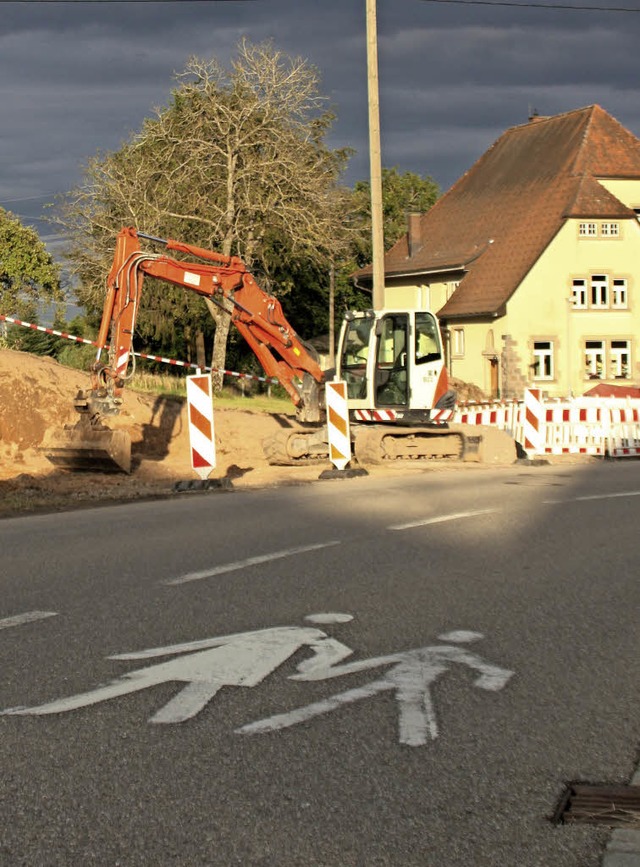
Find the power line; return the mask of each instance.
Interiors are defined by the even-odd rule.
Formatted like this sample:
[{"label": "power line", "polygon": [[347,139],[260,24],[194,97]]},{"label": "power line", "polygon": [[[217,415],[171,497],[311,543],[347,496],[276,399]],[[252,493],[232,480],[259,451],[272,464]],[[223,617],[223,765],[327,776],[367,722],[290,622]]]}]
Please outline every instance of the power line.
[{"label": "power line", "polygon": [[[611,12],[616,13],[640,13],[640,8],[626,7],[609,7],[574,4],[552,3],[511,2],[511,0],[422,0],[422,2],[479,6],[489,6],[519,8],[531,8],[560,10],[583,11]],[[110,2],[110,0],[103,0],[103,2]]]},{"label": "power line", "polygon": [[[576,4],[515,2],[511,0],[422,0],[422,2],[446,4],[452,4],[476,6],[488,6],[535,9],[567,10],[574,11],[591,11],[617,13],[640,13],[640,8],[628,7],[613,7]],[[148,3],[187,3],[242,2],[255,2],[255,0],[0,0],[0,4],[81,4],[85,5],[96,4],[126,4],[130,5]]]},{"label": "power line", "polygon": [[[46,193],[22,197],[7,199],[0,200],[0,206],[7,204],[38,200],[45,198],[54,197],[60,193],[54,192],[48,192]],[[4,0],[0,0],[0,2],[4,2]]]},{"label": "power line", "polygon": [[65,4],[69,5],[74,4],[82,4],[86,5],[93,4],[113,4],[117,3],[126,4],[157,3],[187,3],[185,2],[198,3],[229,2],[255,2],[255,0],[0,0],[0,4]]}]

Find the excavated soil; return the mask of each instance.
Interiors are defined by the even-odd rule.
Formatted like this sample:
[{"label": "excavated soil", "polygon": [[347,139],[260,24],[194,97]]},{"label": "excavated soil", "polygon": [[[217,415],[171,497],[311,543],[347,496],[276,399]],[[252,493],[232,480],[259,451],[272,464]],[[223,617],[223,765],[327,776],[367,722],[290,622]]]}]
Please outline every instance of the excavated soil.
[{"label": "excavated soil", "polygon": [[[109,420],[109,427],[127,429],[132,441],[132,474],[72,472],[55,467],[44,456],[41,445],[46,434],[76,423],[78,416],[73,406],[74,396],[89,386],[89,374],[62,366],[52,359],[12,350],[0,350],[0,518],[27,513],[84,508],[93,505],[157,497],[182,496],[189,493],[188,484],[199,480],[191,466],[186,400],[126,390],[121,414]],[[215,491],[280,484],[300,484],[317,480],[322,472],[334,469],[328,461],[305,467],[278,467],[267,464],[261,442],[286,427],[296,426],[295,414],[278,415],[250,410],[251,398],[246,398],[247,409],[215,408],[216,466],[209,479]],[[410,462],[369,468],[370,474],[385,475],[408,471],[425,471],[427,467]],[[461,400],[480,400],[483,396],[478,390],[453,381]],[[478,469],[480,464],[434,462],[427,469]]]},{"label": "excavated soil", "polygon": [[[198,478],[191,467],[186,404],[185,400],[130,391],[126,393],[122,413],[108,426],[125,428],[132,437],[132,475],[65,471],[55,467],[46,459],[40,448],[46,433],[76,422],[78,416],[73,407],[73,399],[78,391],[89,386],[89,374],[62,366],[54,360],[11,350],[0,350],[0,517],[26,512],[72,508],[110,500],[118,501],[172,495],[175,484]],[[303,482],[316,479],[327,464],[318,467],[270,467],[263,455],[262,440],[295,423],[295,416],[280,416],[240,409],[217,409],[215,413],[216,467],[210,478],[236,487]]]}]

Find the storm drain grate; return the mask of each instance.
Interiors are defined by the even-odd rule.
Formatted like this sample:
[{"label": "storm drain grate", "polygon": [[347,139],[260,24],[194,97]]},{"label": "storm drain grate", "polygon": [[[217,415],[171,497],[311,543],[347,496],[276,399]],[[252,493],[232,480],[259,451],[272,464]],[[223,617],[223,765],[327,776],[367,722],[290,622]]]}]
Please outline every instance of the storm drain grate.
[{"label": "storm drain grate", "polygon": [[604,824],[610,827],[634,827],[640,829],[640,786],[600,784],[580,784],[569,784],[561,799],[553,819],[557,823],[567,824],[576,823]]}]

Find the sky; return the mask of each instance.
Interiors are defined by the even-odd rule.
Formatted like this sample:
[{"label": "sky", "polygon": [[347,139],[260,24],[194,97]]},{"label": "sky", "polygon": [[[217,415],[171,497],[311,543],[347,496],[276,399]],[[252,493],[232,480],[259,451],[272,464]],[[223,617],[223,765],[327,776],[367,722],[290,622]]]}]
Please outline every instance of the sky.
[{"label": "sky", "polygon": [[[42,218],[46,205],[81,181],[84,166],[93,155],[117,150],[155,109],[168,103],[176,74],[183,70],[190,56],[229,62],[240,39],[267,40],[289,54],[305,58],[321,72],[321,90],[337,117],[327,144],[355,148],[344,182],[350,184],[369,177],[365,0],[128,0],[0,0],[0,205],[39,229],[41,236],[54,244],[53,229]],[[639,62],[640,0],[568,0],[553,4],[536,0],[377,0],[377,17],[382,165],[433,177],[444,193],[507,128],[526,123],[530,112],[552,115],[597,103],[640,138]]]}]

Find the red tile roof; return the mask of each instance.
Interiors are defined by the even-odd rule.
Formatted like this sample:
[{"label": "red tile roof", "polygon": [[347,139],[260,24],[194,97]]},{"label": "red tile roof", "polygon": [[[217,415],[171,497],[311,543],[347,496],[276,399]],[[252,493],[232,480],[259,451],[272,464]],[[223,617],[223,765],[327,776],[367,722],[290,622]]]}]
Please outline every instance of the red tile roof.
[{"label": "red tile roof", "polygon": [[[439,312],[443,318],[500,314],[509,299],[568,217],[635,219],[635,213],[608,192],[596,178],[640,178],[640,141],[597,104],[553,117],[536,118],[526,124],[508,129],[488,150],[418,222],[422,244],[411,258],[408,253],[408,237],[401,238],[385,256],[386,276],[444,271],[460,268],[466,271],[456,292]],[[371,273],[370,267],[359,273],[362,279]]]}]

